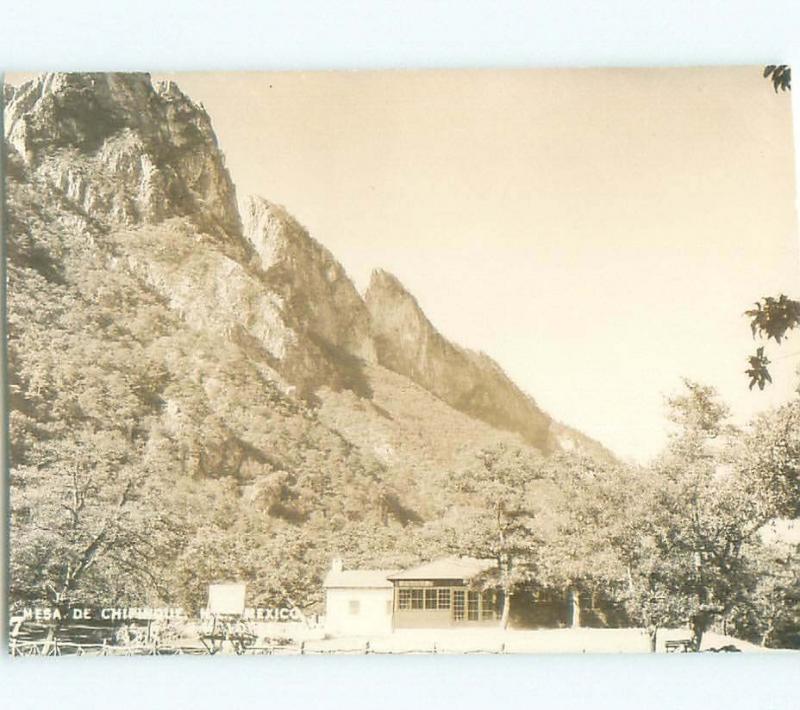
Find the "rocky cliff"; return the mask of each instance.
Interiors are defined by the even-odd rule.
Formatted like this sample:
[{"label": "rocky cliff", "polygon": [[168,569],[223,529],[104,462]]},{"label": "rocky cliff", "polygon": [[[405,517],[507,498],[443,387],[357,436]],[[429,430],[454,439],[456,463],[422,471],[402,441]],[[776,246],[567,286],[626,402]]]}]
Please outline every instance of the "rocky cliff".
[{"label": "rocky cliff", "polygon": [[392,274],[377,269],[372,276],[365,298],[369,310],[378,359],[382,365],[413,380],[458,410],[483,421],[499,429],[518,433],[529,443],[541,450],[549,449],[549,417],[542,412],[531,398],[520,391],[496,363],[488,356],[459,347],[445,339],[429,321],[415,299]]},{"label": "rocky cliff", "polygon": [[369,314],[362,299],[341,265],[326,248],[310,237],[307,231],[282,207],[259,197],[249,197],[245,212],[245,234],[259,256],[259,264],[265,275],[265,281],[270,291],[280,296],[287,320],[295,330],[367,361],[375,361],[375,352],[371,337]]},{"label": "rocky cliff", "polygon": [[104,244],[118,255],[110,264],[117,266],[123,261],[171,304],[192,327],[215,329],[261,355],[266,362],[307,397],[323,384],[354,389],[365,395],[369,391],[360,374],[359,360],[375,360],[365,305],[339,263],[282,208],[258,197],[249,199],[244,229],[236,206],[236,193],[206,112],[170,82],[152,84],[147,74],[47,74],[16,89],[6,88],[5,124],[8,153],[23,172],[56,190],[72,210],[100,228]]},{"label": "rocky cliff", "polygon": [[239,234],[241,230],[234,189],[206,112],[182,93],[172,81],[153,86],[147,74],[46,74],[12,92],[4,113],[6,139],[27,164],[58,187],[83,213],[115,225],[160,222],[169,217],[182,216],[195,220],[200,228],[215,233]]}]

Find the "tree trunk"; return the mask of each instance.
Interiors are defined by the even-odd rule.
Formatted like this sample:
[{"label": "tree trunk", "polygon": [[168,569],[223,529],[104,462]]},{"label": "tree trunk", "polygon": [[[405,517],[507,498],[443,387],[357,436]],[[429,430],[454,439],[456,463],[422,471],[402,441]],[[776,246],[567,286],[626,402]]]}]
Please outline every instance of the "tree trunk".
[{"label": "tree trunk", "polygon": [[500,628],[504,630],[508,628],[510,614],[511,596],[512,596],[511,592],[504,591],[503,596],[503,602],[501,614]]},{"label": "tree trunk", "polygon": [[695,652],[699,652],[706,625],[702,619],[694,617],[691,622],[692,640],[692,650]]},{"label": "tree trunk", "polygon": [[764,647],[768,647],[771,643],[772,637],[774,630],[774,621],[771,617],[764,632],[762,636],[760,645]]},{"label": "tree trunk", "polygon": [[572,629],[580,628],[580,598],[578,590],[574,588],[571,588],[569,593],[570,613],[570,625]]},{"label": "tree trunk", "polygon": [[650,653],[656,653],[657,649],[657,638],[658,626],[655,625],[648,628],[648,632],[650,645]]}]

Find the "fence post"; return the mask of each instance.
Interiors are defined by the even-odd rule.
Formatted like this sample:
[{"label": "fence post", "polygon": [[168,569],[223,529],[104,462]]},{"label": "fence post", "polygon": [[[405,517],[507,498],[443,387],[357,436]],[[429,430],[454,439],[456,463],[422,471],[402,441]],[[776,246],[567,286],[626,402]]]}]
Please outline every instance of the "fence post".
[{"label": "fence post", "polygon": [[438,653],[437,648],[437,644],[435,640],[433,643],[432,653],[435,654],[437,654]]},{"label": "fence post", "polygon": [[370,653],[370,642],[367,640],[365,643],[365,655],[369,655]]},{"label": "fence post", "polygon": [[500,654],[505,654],[506,650],[506,647],[505,642],[502,642],[500,648]]},{"label": "fence post", "polygon": [[305,640],[302,640],[300,644],[300,655],[305,655]]}]

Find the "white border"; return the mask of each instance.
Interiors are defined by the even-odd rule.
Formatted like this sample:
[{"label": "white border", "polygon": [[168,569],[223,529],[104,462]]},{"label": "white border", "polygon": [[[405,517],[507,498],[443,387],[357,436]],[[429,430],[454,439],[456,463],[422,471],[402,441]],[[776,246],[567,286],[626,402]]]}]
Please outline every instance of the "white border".
[{"label": "white border", "polygon": [[[7,71],[70,70],[173,70],[672,65],[789,63],[800,54],[800,4],[795,1],[770,3],[630,0],[521,2],[413,0],[402,2],[292,2],[183,0],[179,1],[1,0],[0,5],[0,68]],[[681,657],[467,657],[365,658],[19,659],[0,658],[0,707],[119,708],[176,707],[253,707],[437,708],[590,707],[639,708],[798,708],[798,656],[761,656],[731,655]]]}]

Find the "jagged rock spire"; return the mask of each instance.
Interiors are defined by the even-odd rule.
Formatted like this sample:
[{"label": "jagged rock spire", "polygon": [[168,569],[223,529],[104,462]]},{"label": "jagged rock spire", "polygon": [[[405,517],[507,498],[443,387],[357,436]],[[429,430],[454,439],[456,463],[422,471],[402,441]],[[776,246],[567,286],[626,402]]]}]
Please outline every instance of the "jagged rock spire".
[{"label": "jagged rock spire", "polygon": [[532,398],[521,391],[490,357],[455,345],[442,336],[431,323],[416,300],[395,276],[383,270],[375,270],[365,295],[378,359],[382,365],[413,380],[455,408],[500,429],[516,432],[536,447],[545,450],[552,445],[549,434],[550,418],[538,408]]},{"label": "jagged rock spire", "polygon": [[370,334],[369,315],[361,297],[342,266],[327,249],[309,235],[307,230],[281,206],[259,197],[249,197],[244,210],[245,235],[258,254],[270,288],[282,298],[284,306],[284,317],[291,326],[301,332],[367,361],[375,361],[375,353]]}]

